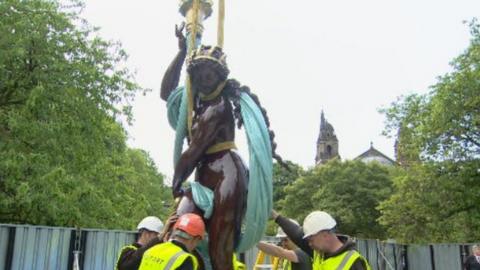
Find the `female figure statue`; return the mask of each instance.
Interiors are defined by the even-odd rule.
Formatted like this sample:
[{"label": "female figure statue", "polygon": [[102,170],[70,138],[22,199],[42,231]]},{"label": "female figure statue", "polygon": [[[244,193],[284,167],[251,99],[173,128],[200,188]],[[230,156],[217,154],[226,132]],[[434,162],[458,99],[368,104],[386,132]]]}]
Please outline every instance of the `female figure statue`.
[{"label": "female figure statue", "polygon": [[[240,95],[244,93],[248,94],[261,110],[266,126],[270,126],[265,110],[261,107],[257,97],[251,93],[248,87],[242,86],[234,79],[228,79],[229,70],[226,63],[226,57],[220,47],[200,46],[187,60],[187,71],[190,78],[193,100],[193,108],[188,148],[183,152],[176,163],[173,179],[172,191],[175,198],[181,198],[177,208],[177,214],[181,215],[189,212],[201,215],[206,214],[194,202],[192,191],[182,189],[182,184],[196,168],[195,181],[213,192],[213,210],[210,217],[206,221],[209,240],[208,247],[212,266],[214,270],[233,269],[232,259],[234,250],[239,241],[240,231],[247,203],[247,190],[249,178],[249,171],[235,150],[235,123],[239,128],[244,124],[241,112]],[[161,89],[161,98],[169,103],[169,98],[178,86],[181,70],[187,54],[185,37],[182,33],[183,27],[176,27],[176,33],[179,43],[179,51],[163,77]],[[280,157],[275,154],[275,146],[273,142],[273,132],[269,131],[270,140],[268,148],[274,157],[281,161]]]}]

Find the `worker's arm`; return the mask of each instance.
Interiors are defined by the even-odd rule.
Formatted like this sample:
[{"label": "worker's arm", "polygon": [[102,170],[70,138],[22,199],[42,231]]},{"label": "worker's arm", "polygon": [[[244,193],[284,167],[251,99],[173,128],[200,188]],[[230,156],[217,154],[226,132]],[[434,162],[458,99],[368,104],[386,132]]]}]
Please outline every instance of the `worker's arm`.
[{"label": "worker's arm", "polygon": [[222,97],[214,103],[208,106],[206,110],[201,114],[198,117],[196,121],[196,131],[192,134],[192,138],[188,147],[182,154],[176,165],[172,183],[172,191],[174,198],[183,196],[184,192],[182,188],[183,183],[191,174],[206,152],[209,147],[213,145],[217,137],[217,134],[227,127],[225,124],[225,118],[228,117],[227,105],[226,104],[227,100]]},{"label": "worker's arm", "polygon": [[313,249],[308,245],[308,241],[305,239],[303,239],[304,234],[302,228],[288,219],[280,215],[276,212],[272,210],[272,216],[277,224],[278,224],[290,239],[301,249],[311,257],[313,258]]},{"label": "worker's arm", "polygon": [[285,249],[276,245],[265,242],[262,241],[257,244],[257,248],[267,254],[271,256],[272,256],[285,259],[291,262],[298,263],[298,258],[295,252],[291,250]]}]

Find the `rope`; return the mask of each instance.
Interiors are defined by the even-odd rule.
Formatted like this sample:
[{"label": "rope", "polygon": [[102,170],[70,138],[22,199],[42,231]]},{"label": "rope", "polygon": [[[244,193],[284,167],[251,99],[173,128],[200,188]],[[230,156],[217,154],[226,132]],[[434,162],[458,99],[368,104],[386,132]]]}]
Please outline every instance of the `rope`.
[{"label": "rope", "polygon": [[217,36],[217,46],[221,48],[223,48],[224,42],[224,33],[225,13],[225,1],[223,0],[219,0],[219,6],[218,10],[219,14],[218,17]]},{"label": "rope", "polygon": [[[200,5],[199,0],[193,0],[192,7],[193,16],[192,17],[192,27],[189,42],[188,50],[189,54],[196,49],[197,45],[198,17],[200,9]],[[191,82],[190,78],[187,74],[186,90],[187,89],[188,104],[187,127],[189,137],[191,138],[192,135],[191,132],[193,113],[193,96]]]}]

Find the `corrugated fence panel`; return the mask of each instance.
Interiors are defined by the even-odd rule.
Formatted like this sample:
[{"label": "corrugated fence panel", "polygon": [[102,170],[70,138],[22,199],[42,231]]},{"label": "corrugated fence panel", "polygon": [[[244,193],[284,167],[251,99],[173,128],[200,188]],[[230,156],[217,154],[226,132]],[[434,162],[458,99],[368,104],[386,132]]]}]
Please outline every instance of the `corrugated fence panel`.
[{"label": "corrugated fence panel", "polygon": [[121,231],[100,231],[86,230],[82,233],[87,233],[84,259],[83,270],[93,270],[114,269],[118,255],[122,247],[133,242],[135,239],[135,234],[131,232]]},{"label": "corrugated fence panel", "polygon": [[[357,239],[356,242],[356,247],[359,252],[364,256],[368,257],[367,252],[367,240],[361,240]],[[368,258],[367,259],[368,261]]]},{"label": "corrugated fence panel", "polygon": [[368,260],[373,270],[379,270],[379,261],[377,247],[377,241],[375,240],[367,240],[368,254]]},{"label": "corrugated fence panel", "polygon": [[409,245],[407,251],[408,265],[408,269],[411,270],[432,270],[430,251],[430,246],[426,245]]},{"label": "corrugated fence panel", "polygon": [[14,248],[12,262],[12,270],[27,270],[37,269],[41,270],[46,269],[59,269],[57,270],[67,269],[68,265],[70,239],[72,230],[71,228],[62,228],[35,226],[28,226],[16,225]]},{"label": "corrugated fence panel", "polygon": [[402,251],[403,247],[404,246],[391,243],[388,243],[386,247],[386,255],[388,262],[387,266],[386,264],[386,269],[392,269],[399,270],[403,269],[402,258]]},{"label": "corrugated fence panel", "polygon": [[382,268],[379,269],[384,270],[384,269],[389,270],[401,270],[403,269],[402,258],[402,251],[403,247],[404,246],[391,243],[382,243],[381,245],[383,248],[382,253],[383,251],[383,256],[379,252],[379,257],[381,257],[382,264]]},{"label": "corrugated fence panel", "polygon": [[9,227],[5,227],[1,226],[0,229],[0,269],[5,269],[6,267],[6,260],[7,252],[8,240],[9,236],[8,235],[9,231]]},{"label": "corrugated fence panel", "polygon": [[355,240],[356,244],[356,250],[366,258],[370,265],[372,265],[372,269],[374,269],[376,270],[373,265],[377,266],[376,265],[376,261],[373,261],[369,254],[370,245],[369,240],[363,240],[357,239]]},{"label": "corrugated fence panel", "polygon": [[[68,270],[69,266],[71,242],[74,228],[0,224],[0,269],[6,269],[8,263],[12,264],[10,270],[43,269]],[[132,243],[135,238],[135,233],[127,231],[114,231],[85,229],[81,231],[84,236],[82,245],[83,265],[82,270],[93,270],[114,269],[119,251],[124,245]],[[459,244],[438,244],[436,245],[413,245],[407,246],[407,258],[408,270],[452,270],[461,269],[462,257]],[[404,246],[390,243],[386,243],[375,240],[357,240],[357,250],[366,257],[372,266],[372,270],[404,270],[404,263],[402,255]],[[254,247],[245,253],[245,258],[248,269],[253,269],[258,250]],[[12,247],[12,258],[6,258],[10,241]],[[267,237],[263,240],[275,243],[275,238]],[[9,240],[10,232],[15,232],[15,237]]]},{"label": "corrugated fence panel", "polygon": [[444,270],[461,269],[462,267],[461,257],[459,245],[451,244],[438,244],[434,245],[433,244],[434,256],[435,270]]}]

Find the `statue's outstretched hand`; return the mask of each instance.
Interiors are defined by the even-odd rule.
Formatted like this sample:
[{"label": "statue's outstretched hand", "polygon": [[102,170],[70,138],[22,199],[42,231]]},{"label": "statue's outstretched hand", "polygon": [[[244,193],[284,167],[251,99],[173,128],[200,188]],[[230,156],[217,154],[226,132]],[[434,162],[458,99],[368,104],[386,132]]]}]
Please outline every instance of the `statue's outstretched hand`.
[{"label": "statue's outstretched hand", "polygon": [[182,182],[184,181],[176,181],[174,180],[172,188],[172,193],[174,198],[177,198],[183,196],[184,192],[184,190],[182,188]]},{"label": "statue's outstretched hand", "polygon": [[187,46],[186,41],[186,39],[183,33],[183,31],[185,27],[185,23],[183,21],[180,26],[176,25],[175,26],[175,34],[178,40],[178,45],[180,50],[185,51],[186,51]]}]

